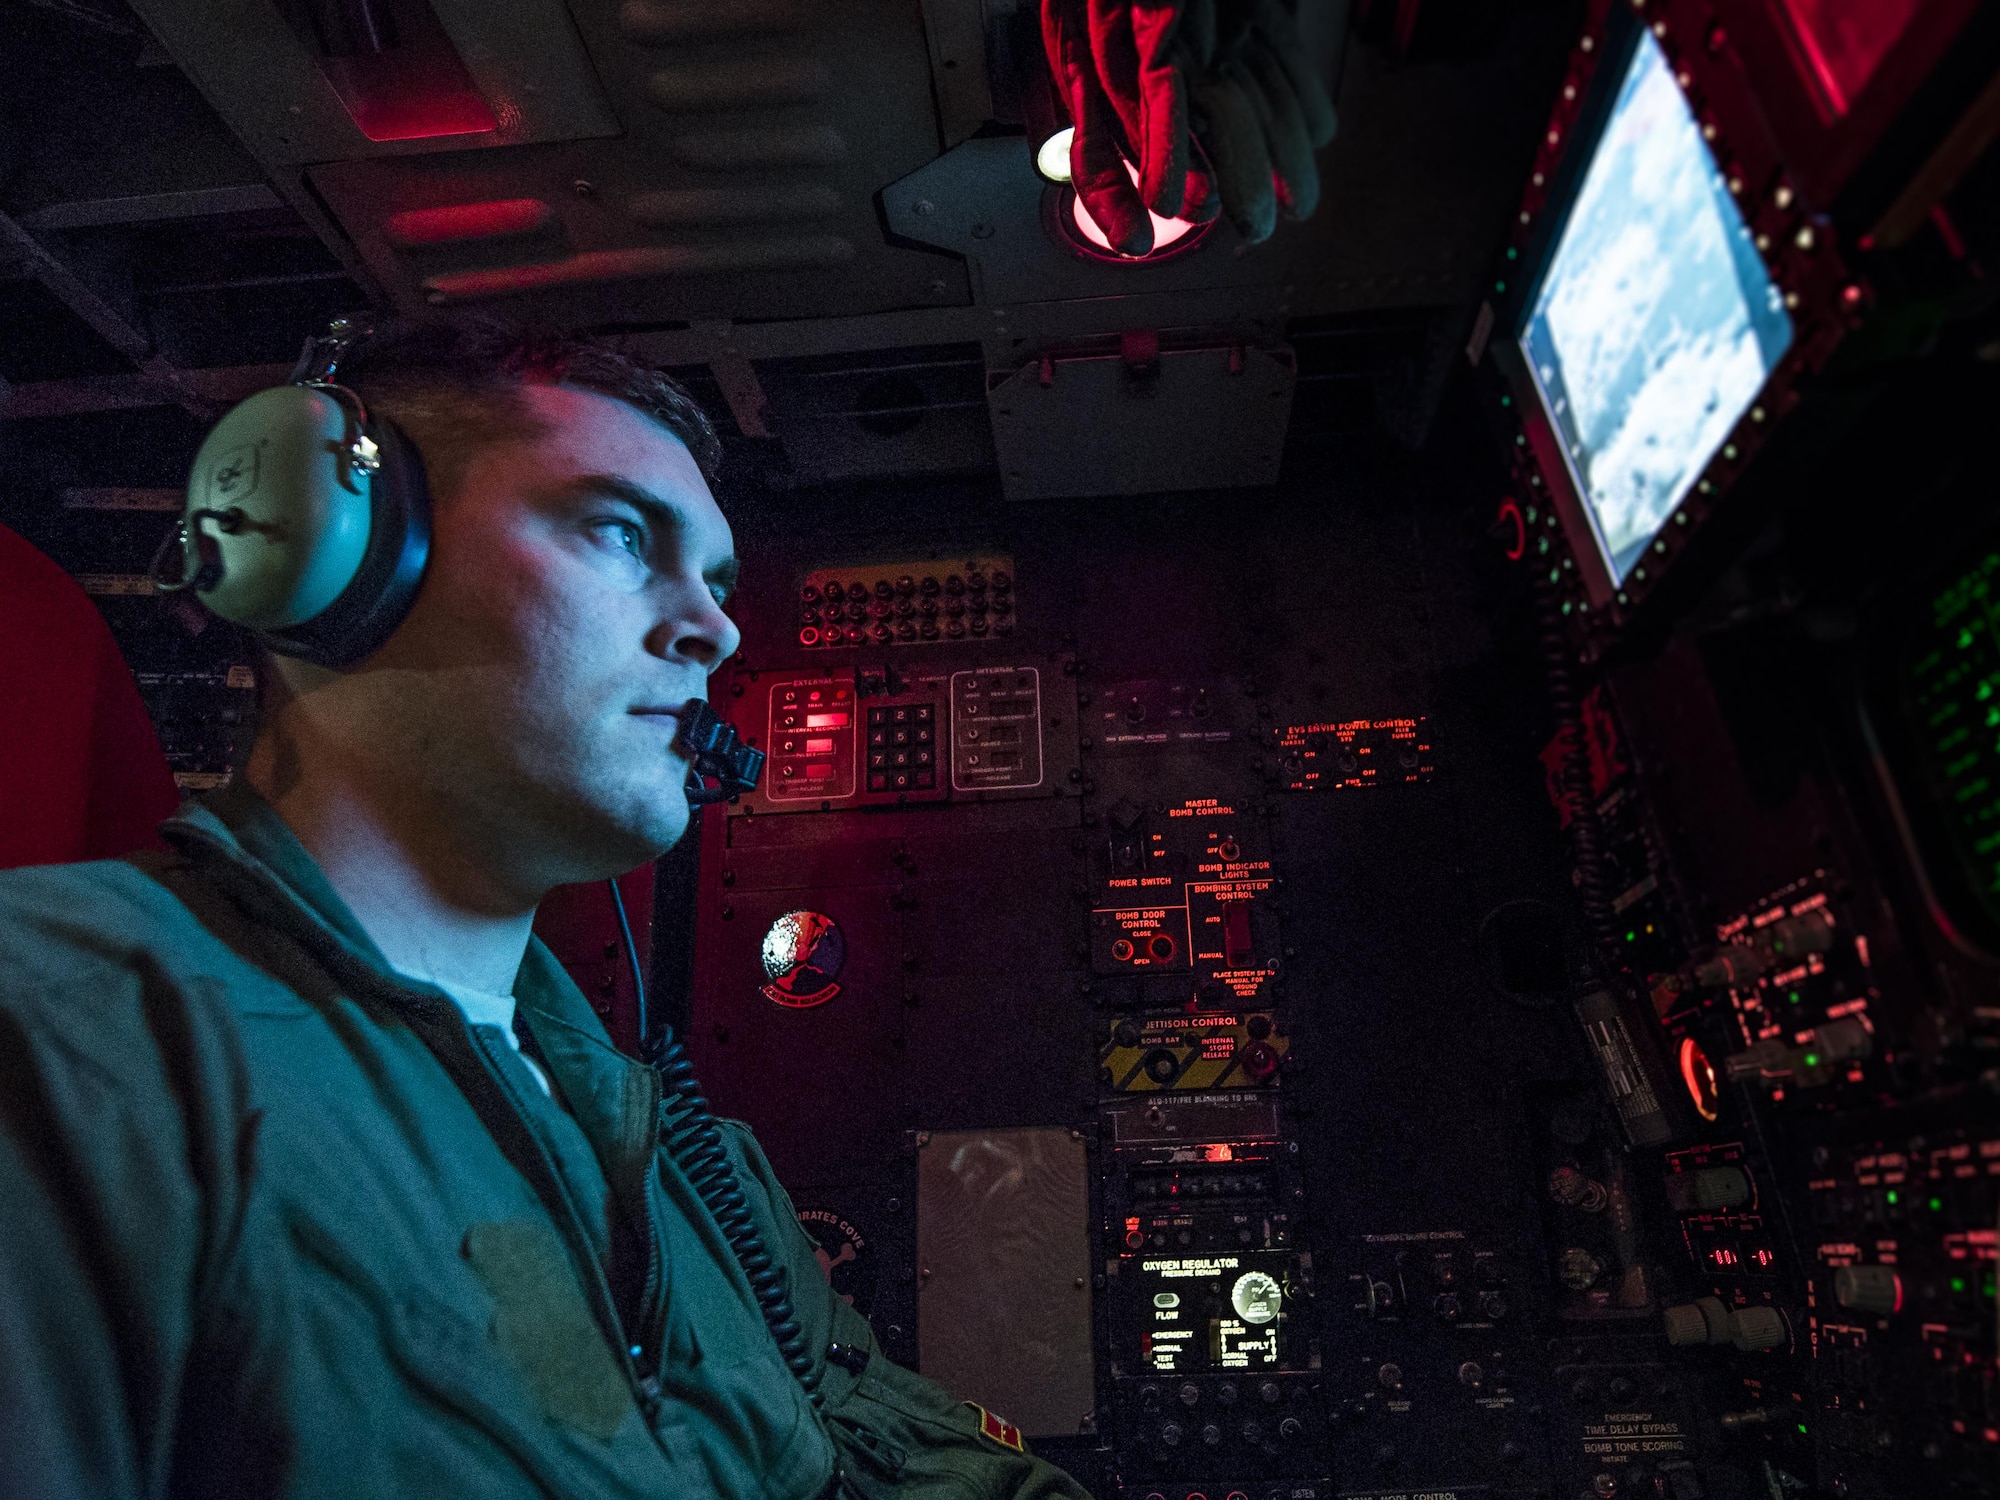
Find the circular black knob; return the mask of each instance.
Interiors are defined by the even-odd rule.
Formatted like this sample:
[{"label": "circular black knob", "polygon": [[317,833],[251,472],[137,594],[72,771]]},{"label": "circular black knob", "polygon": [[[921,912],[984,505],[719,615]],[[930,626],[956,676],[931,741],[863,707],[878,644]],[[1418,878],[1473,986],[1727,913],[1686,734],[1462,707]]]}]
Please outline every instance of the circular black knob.
[{"label": "circular black knob", "polygon": [[1216,1447],[1221,1444],[1223,1436],[1222,1430],[1219,1425],[1212,1423],[1204,1425],[1201,1431],[1201,1438],[1204,1445],[1208,1447]]},{"label": "circular black knob", "polygon": [[1259,1384],[1258,1391],[1259,1399],[1266,1404],[1274,1404],[1281,1400],[1283,1392],[1277,1382],[1267,1380]]},{"label": "circular black knob", "polygon": [[1160,1406],[1161,1394],[1159,1387],[1150,1384],[1141,1387],[1139,1394],[1140,1403],[1143,1409],[1152,1410]]},{"label": "circular black knob", "polygon": [[1245,1444],[1254,1447],[1260,1445],[1264,1439],[1264,1430],[1261,1423],[1252,1418],[1244,1422],[1241,1428],[1242,1439]]},{"label": "circular black knob", "polygon": [[1488,1291],[1480,1295],[1479,1304],[1481,1315],[1489,1321],[1499,1321],[1507,1317],[1509,1310],[1509,1304],[1504,1295],[1498,1292]]},{"label": "circular black knob", "polygon": [[1224,1381],[1217,1388],[1215,1394],[1217,1403],[1226,1407],[1234,1405],[1238,1399],[1239,1389],[1234,1381]]},{"label": "circular black knob", "polygon": [[1161,1445],[1167,1448],[1178,1448],[1185,1439],[1185,1431],[1178,1423],[1168,1422],[1161,1427],[1159,1437]]},{"label": "circular black knob", "polygon": [[1460,1297],[1455,1293],[1448,1292],[1439,1294],[1433,1301],[1433,1310],[1440,1319],[1448,1323],[1454,1323],[1460,1319],[1463,1310]]},{"label": "circular black knob", "polygon": [[1143,1061],[1143,1068],[1148,1077],[1158,1084],[1170,1084],[1180,1073],[1180,1062],[1171,1050],[1164,1048],[1155,1048],[1147,1053]]},{"label": "circular black knob", "polygon": [[1184,1406],[1193,1407],[1199,1403],[1201,1395],[1201,1389],[1196,1383],[1189,1381],[1180,1385],[1177,1391],[1177,1398]]},{"label": "circular black knob", "polygon": [[1401,1387],[1403,1380],[1403,1373],[1399,1365],[1393,1362],[1386,1362],[1379,1367],[1377,1373],[1379,1383],[1385,1388],[1393,1390]]},{"label": "circular black knob", "polygon": [[1298,1438],[1303,1432],[1303,1425],[1299,1418],[1292,1416],[1288,1416],[1280,1421],[1278,1430],[1280,1438],[1288,1441]]},{"label": "circular black knob", "polygon": [[1144,703],[1135,699],[1125,708],[1124,715],[1127,722],[1135,725],[1144,721],[1147,716],[1147,709]]}]

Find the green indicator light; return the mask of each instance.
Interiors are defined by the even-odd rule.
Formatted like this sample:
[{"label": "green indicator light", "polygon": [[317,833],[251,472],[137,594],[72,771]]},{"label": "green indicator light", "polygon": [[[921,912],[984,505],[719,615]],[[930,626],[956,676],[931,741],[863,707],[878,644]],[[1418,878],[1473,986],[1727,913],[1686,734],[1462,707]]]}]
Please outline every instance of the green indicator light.
[{"label": "green indicator light", "polygon": [[1968,628],[1962,628],[1957,638],[1957,645],[1962,649],[1968,648],[1972,645],[1974,638],[1972,631]]},{"label": "green indicator light", "polygon": [[1964,1292],[1966,1284],[1964,1278],[1955,1276],[1950,1281],[1951,1290],[1955,1292]]},{"label": "green indicator light", "polygon": [[1518,259],[1518,249],[1514,247],[1509,247],[1506,251],[1506,258],[1510,261]]},{"label": "green indicator light", "polygon": [[1795,1004],[1800,1003],[1800,993],[1795,990],[1788,992],[1788,999],[1790,1003]]},{"label": "green indicator light", "polygon": [[1503,394],[1499,401],[1503,408],[1512,406],[1511,397]]},{"label": "green indicator light", "polygon": [[1894,1205],[1898,1203],[1899,1197],[1898,1192],[1892,1189],[1887,1192],[1886,1197],[1889,1204]]},{"label": "green indicator light", "polygon": [[1806,1424],[1798,1423],[1796,1425],[1798,1433],[1805,1435],[1808,1431]]},{"label": "green indicator light", "polygon": [[1502,281],[1496,281],[1495,285],[1496,293],[1500,293],[1504,294],[1506,290],[1506,284],[1503,279]]},{"label": "green indicator light", "polygon": [[1819,1058],[1817,1054],[1807,1053],[1804,1058],[1804,1065],[1809,1068],[1818,1066],[1819,1062]]},{"label": "green indicator light", "polygon": [[1628,930],[1625,936],[1628,943],[1636,941],[1636,932]]},{"label": "green indicator light", "polygon": [[1928,1207],[1933,1211],[1941,1211],[1942,1207],[1942,1202],[1940,1198],[1934,1197],[1929,1200]]}]

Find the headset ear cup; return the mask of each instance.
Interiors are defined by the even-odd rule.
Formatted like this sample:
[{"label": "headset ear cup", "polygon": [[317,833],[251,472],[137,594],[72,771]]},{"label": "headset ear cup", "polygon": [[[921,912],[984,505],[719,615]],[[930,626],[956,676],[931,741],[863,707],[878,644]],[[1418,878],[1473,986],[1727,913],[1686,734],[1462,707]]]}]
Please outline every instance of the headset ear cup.
[{"label": "headset ear cup", "polygon": [[377,651],[410,613],[428,564],[432,532],[432,506],[422,459],[414,444],[389,420],[377,416],[363,430],[378,446],[380,465],[370,479],[371,527],[366,551],[352,581],[323,611],[293,627],[258,632],[260,640],[273,652],[337,669],[351,666]]}]

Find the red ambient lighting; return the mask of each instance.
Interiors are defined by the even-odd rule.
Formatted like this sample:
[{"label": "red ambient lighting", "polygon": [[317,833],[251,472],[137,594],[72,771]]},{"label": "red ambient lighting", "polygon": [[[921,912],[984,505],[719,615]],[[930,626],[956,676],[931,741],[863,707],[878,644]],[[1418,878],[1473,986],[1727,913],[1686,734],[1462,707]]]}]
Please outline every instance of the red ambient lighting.
[{"label": "red ambient lighting", "polygon": [[363,4],[333,16],[313,16],[298,26],[302,38],[315,54],[321,71],[362,134],[375,143],[488,133],[498,129],[498,118],[481,93],[448,33],[424,0],[391,5]]},{"label": "red ambient lighting", "polygon": [[535,233],[553,221],[553,210],[544,202],[533,197],[443,206],[399,212],[383,222],[384,237],[401,248],[417,248],[475,240],[514,237]]},{"label": "red ambient lighting", "polygon": [[1681,1040],[1678,1055],[1679,1068],[1685,1086],[1696,1109],[1703,1119],[1712,1122],[1719,1117],[1719,1083],[1714,1067],[1702,1049],[1691,1036]]},{"label": "red ambient lighting", "polygon": [[1511,527],[1515,538],[1505,549],[1505,555],[1509,561],[1520,561],[1526,553],[1527,547],[1526,525],[1521,509],[1515,500],[1510,497],[1501,502],[1494,527],[1504,533],[1506,528]]},{"label": "red ambient lighting", "polygon": [[1825,112],[1831,119],[1845,116],[1921,9],[1921,0],[1874,0],[1862,5],[1848,0],[1780,0],[1792,38],[1803,59]]}]

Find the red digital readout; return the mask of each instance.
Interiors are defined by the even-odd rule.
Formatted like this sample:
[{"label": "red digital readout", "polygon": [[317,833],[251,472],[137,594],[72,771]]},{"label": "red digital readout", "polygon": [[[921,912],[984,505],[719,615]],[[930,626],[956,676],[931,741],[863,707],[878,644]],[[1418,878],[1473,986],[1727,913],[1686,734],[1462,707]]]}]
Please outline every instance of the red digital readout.
[{"label": "red digital readout", "polygon": [[806,728],[811,729],[827,729],[844,727],[851,721],[847,712],[831,712],[829,713],[809,713],[806,717]]}]

